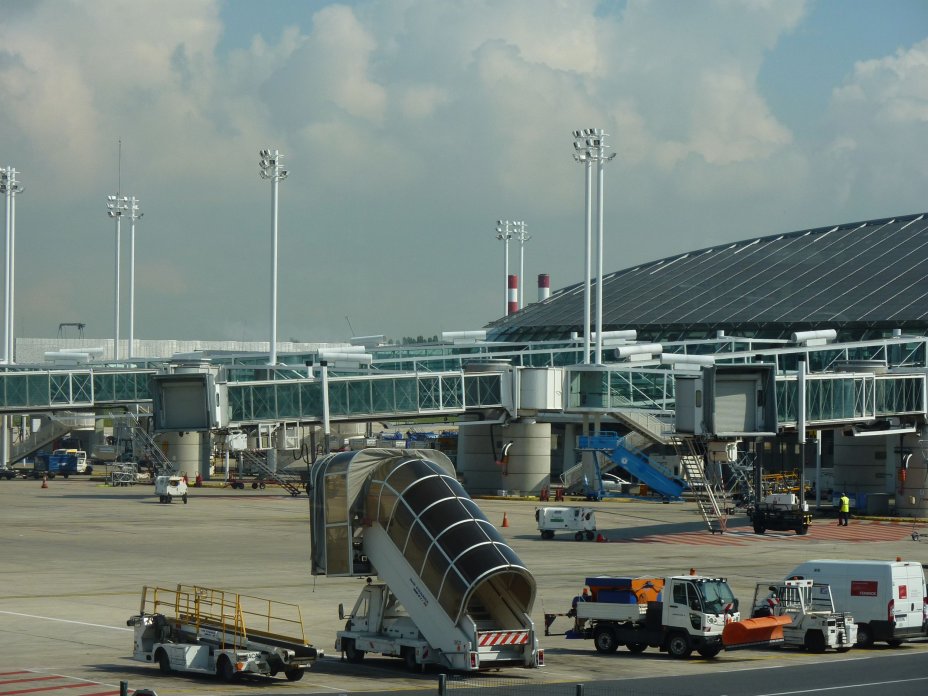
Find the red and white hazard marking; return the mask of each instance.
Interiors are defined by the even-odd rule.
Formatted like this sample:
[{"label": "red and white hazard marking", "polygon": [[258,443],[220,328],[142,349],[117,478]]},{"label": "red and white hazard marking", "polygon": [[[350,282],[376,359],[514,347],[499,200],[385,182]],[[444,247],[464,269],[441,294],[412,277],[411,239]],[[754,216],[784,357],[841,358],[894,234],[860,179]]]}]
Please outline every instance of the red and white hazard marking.
[{"label": "red and white hazard marking", "polygon": [[479,647],[510,645],[523,645],[528,643],[529,638],[528,631],[521,630],[519,631],[495,631],[480,633],[478,637],[478,643]]}]

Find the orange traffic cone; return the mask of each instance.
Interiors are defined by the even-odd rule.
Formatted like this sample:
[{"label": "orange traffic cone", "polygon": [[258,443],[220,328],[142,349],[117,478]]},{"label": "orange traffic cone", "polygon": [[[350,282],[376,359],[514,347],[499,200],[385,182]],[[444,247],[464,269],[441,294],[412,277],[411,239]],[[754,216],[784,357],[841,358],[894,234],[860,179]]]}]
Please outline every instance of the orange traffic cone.
[{"label": "orange traffic cone", "polygon": [[504,511],[503,521],[501,526],[505,528],[505,527],[509,527],[509,523],[508,520],[507,515]]},{"label": "orange traffic cone", "polygon": [[48,488],[47,479],[47,475],[43,475],[43,481],[41,487],[42,489],[46,489]]},{"label": "orange traffic cone", "polygon": [[606,537],[601,533],[599,533],[596,538],[596,542],[600,542],[601,543],[606,542],[608,541]]}]

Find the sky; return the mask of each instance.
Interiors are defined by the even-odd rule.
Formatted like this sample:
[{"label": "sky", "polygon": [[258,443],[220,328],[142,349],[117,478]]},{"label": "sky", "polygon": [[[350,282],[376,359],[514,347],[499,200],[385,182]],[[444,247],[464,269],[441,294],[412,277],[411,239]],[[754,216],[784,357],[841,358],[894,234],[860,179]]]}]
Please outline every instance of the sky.
[{"label": "sky", "polygon": [[[583,281],[585,234],[584,170],[573,159],[573,130],[601,127],[616,158],[604,168],[604,270],[608,272],[691,250],[754,237],[928,211],[928,4],[923,0],[359,0],[344,2],[295,0],[0,0],[0,166],[15,167],[24,191],[15,198],[14,335],[54,338],[61,323],[84,322],[84,337],[113,338],[115,327],[116,232],[105,206],[107,195],[137,196],[143,217],[135,225],[135,338],[268,341],[272,306],[272,185],[259,177],[259,149],[279,150],[290,176],[278,185],[278,341],[335,341],[381,333],[392,339],[480,328],[505,313],[505,244],[495,238],[497,219],[524,220],[531,238],[524,243],[524,302],[537,299],[537,274],[549,273],[552,290]],[[120,236],[120,338],[128,335],[130,228],[124,218]],[[520,244],[509,243],[509,273],[520,274]]]}]

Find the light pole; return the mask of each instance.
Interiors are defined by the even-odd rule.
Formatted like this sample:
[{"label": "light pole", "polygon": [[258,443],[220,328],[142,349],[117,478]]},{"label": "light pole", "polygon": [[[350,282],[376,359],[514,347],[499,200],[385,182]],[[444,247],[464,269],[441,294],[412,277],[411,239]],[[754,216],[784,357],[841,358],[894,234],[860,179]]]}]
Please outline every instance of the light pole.
[{"label": "light pole", "polygon": [[[591,195],[592,161],[598,164],[598,180],[597,203],[598,210],[597,243],[596,341],[595,356],[595,364],[602,364],[603,331],[602,320],[603,253],[604,183],[604,165],[615,157],[616,153],[606,154],[605,138],[609,136],[601,129],[587,129],[574,132],[575,159],[586,162],[587,168],[587,207],[586,211],[588,250],[591,226]],[[588,324],[585,336],[587,355],[589,348]],[[585,295],[586,301],[585,317],[588,317],[588,290]],[[589,283],[589,249],[587,255],[587,283]]]},{"label": "light pole", "polygon": [[3,363],[10,364],[15,361],[14,348],[14,297],[15,287],[14,283],[15,271],[15,196],[22,192],[23,188],[16,179],[17,170],[13,167],[0,168],[0,192],[6,197],[5,260],[5,293],[4,316],[4,336],[2,356]]},{"label": "light pole", "polygon": [[524,243],[531,239],[531,235],[527,234],[525,220],[514,222],[516,230],[516,237],[520,243],[520,268],[519,281],[520,285],[519,306],[520,311],[524,306],[524,298],[526,289],[524,270]]},{"label": "light pole", "polygon": [[590,338],[591,332],[590,325],[591,319],[590,302],[592,217],[592,158],[585,142],[584,134],[591,129],[574,130],[574,160],[585,165],[585,243],[584,247],[585,259],[584,290],[583,296],[584,310],[584,336],[583,364],[590,364]]},{"label": "light pole", "polygon": [[258,151],[261,158],[259,162],[260,176],[264,179],[270,179],[272,187],[272,235],[271,258],[271,317],[269,355],[269,364],[273,366],[277,363],[277,347],[276,343],[277,329],[277,290],[278,254],[278,184],[288,176],[288,171],[281,168],[281,160],[282,156],[277,150],[271,151],[265,149]]},{"label": "light pole", "polygon": [[117,195],[108,196],[106,205],[109,218],[115,219],[115,279],[114,302],[114,351],[113,355],[114,361],[118,361],[119,355],[120,296],[120,259],[121,255],[120,246],[121,238],[120,234],[121,222],[121,217],[128,208],[128,199],[117,192]]},{"label": "light pole", "polygon": [[509,242],[512,237],[510,228],[511,222],[508,220],[498,220],[496,230],[497,233],[496,238],[504,242],[504,307],[505,305],[504,315],[509,315],[509,304],[508,300],[509,286],[508,276],[509,274]]},{"label": "light pole", "polygon": [[134,316],[135,294],[135,225],[136,221],[143,217],[143,213],[139,212],[138,200],[135,196],[131,196],[128,200],[128,204],[130,225],[130,254],[129,283],[130,287],[129,298],[129,321],[128,344],[128,353],[127,358],[132,358],[134,354]]}]

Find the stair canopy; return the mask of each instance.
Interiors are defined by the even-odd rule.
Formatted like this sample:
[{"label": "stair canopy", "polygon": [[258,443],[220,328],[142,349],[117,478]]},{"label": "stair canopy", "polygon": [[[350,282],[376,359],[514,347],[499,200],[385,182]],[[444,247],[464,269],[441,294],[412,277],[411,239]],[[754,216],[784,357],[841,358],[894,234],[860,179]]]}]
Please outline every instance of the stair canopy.
[{"label": "stair canopy", "polygon": [[343,575],[369,575],[376,571],[364,562],[377,551],[364,548],[364,529],[376,526],[382,529],[451,620],[457,622],[464,612],[476,618],[503,597],[509,598],[508,612],[530,615],[535,594],[535,582],[530,572],[457,480],[451,460],[436,450],[411,450],[370,449],[333,455],[317,462],[311,471],[312,521],[312,561],[314,574]]}]

